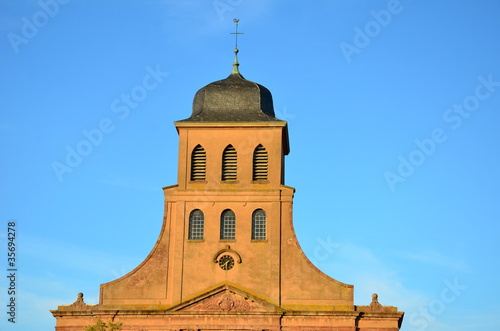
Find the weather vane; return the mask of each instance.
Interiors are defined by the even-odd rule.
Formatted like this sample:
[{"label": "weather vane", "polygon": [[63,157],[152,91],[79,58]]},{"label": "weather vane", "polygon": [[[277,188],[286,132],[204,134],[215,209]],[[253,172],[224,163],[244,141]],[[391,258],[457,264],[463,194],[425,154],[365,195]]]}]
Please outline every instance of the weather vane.
[{"label": "weather vane", "polygon": [[235,46],[236,44],[235,51],[238,49],[238,35],[241,34],[245,34],[243,33],[238,32],[238,25],[239,19],[235,18],[233,20],[234,24],[235,22],[236,28],[235,33],[229,33],[231,34],[235,34],[236,39]]},{"label": "weather vane", "polygon": [[236,40],[234,52],[235,54],[235,58],[234,58],[232,74],[240,74],[238,67],[239,67],[238,59],[237,55],[239,51],[238,48],[238,34],[244,34],[239,32],[238,31],[238,25],[239,19],[234,18],[233,21],[236,25],[236,29],[234,33],[230,33],[233,34],[235,34]]}]

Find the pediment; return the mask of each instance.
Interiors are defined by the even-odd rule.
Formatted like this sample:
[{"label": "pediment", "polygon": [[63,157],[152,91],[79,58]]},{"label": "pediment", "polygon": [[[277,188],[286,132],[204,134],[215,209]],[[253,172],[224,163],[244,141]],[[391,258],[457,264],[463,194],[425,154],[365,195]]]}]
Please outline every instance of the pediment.
[{"label": "pediment", "polygon": [[284,310],[277,306],[230,285],[224,285],[209,291],[192,299],[170,308],[169,311],[190,312],[259,312],[268,313],[281,312]]}]

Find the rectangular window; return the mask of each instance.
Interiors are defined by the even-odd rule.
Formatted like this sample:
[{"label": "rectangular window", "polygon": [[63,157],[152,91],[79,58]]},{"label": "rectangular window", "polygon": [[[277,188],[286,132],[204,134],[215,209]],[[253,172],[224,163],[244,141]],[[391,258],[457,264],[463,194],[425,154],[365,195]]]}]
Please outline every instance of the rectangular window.
[{"label": "rectangular window", "polygon": [[265,240],[266,238],[266,213],[261,209],[254,211],[252,218],[252,240]]},{"label": "rectangular window", "polygon": [[221,232],[220,239],[230,240],[235,239],[235,216],[234,212],[230,210],[227,210],[223,212],[221,219]]},{"label": "rectangular window", "polygon": [[200,240],[204,239],[204,217],[203,212],[200,211],[202,210],[195,210],[191,213],[189,221],[189,234],[188,239],[193,240]]}]

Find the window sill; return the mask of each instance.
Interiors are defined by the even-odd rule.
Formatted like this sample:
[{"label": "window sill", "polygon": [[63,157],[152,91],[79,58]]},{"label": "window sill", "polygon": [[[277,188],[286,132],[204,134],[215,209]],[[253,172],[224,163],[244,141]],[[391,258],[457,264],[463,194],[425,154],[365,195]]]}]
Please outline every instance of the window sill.
[{"label": "window sill", "polygon": [[206,240],[203,239],[188,239],[188,243],[202,243]]},{"label": "window sill", "polygon": [[252,238],[251,243],[266,243],[269,241],[266,239],[253,239]]}]

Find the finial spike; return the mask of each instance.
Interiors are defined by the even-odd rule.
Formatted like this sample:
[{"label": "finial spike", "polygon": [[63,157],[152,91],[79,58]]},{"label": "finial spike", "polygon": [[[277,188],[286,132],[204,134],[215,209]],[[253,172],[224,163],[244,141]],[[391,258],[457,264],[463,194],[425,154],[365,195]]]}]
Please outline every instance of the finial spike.
[{"label": "finial spike", "polygon": [[238,35],[243,33],[238,32],[238,27],[239,19],[235,18],[234,17],[233,21],[235,24],[235,33],[231,33],[231,34],[235,34],[235,48],[234,50],[235,56],[233,64],[233,69],[231,74],[240,74],[239,70],[238,66],[239,67],[238,59],[237,55],[239,51],[238,48]]},{"label": "finial spike", "polygon": [[234,50],[235,56],[233,64],[233,69],[231,73],[232,74],[240,74],[239,69],[238,57],[237,56],[238,52],[239,52],[237,48]]}]

